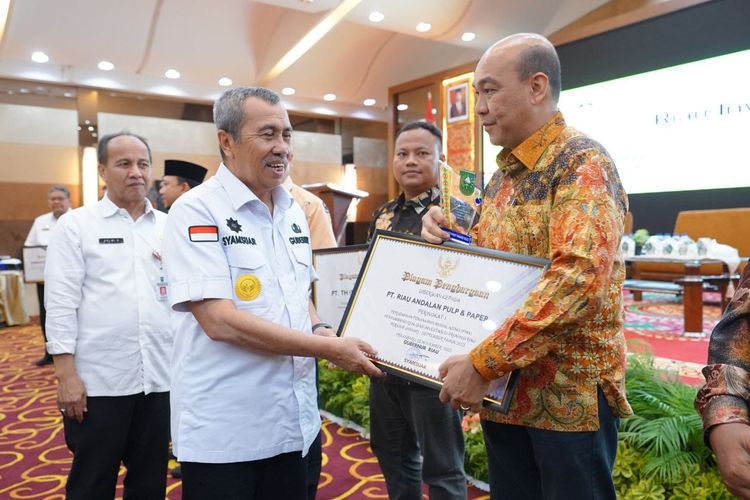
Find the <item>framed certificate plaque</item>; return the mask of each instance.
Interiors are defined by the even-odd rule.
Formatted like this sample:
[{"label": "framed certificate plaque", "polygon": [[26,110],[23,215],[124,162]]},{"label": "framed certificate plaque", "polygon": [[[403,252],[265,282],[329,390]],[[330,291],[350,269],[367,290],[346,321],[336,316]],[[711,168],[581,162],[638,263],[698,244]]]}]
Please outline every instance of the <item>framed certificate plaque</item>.
[{"label": "framed certificate plaque", "polygon": [[23,254],[23,261],[24,281],[28,283],[44,283],[44,272],[47,247],[45,246],[24,246],[22,250]]},{"label": "framed certificate plaque", "polygon": [[346,308],[367,251],[368,245],[355,245],[342,247],[313,250],[313,264],[319,279],[313,283],[313,301],[320,318],[330,324],[337,330]]},{"label": "framed certificate plaque", "polygon": [[[448,242],[441,245],[430,244],[414,236],[378,230],[372,239],[340,325],[339,335],[355,336],[371,344],[379,354],[371,359],[386,371],[428,386],[440,387],[438,368],[449,356],[466,353],[494,332],[519,309],[549,264],[548,260]],[[516,374],[511,373],[493,382],[484,404],[498,411],[507,412]]]}]

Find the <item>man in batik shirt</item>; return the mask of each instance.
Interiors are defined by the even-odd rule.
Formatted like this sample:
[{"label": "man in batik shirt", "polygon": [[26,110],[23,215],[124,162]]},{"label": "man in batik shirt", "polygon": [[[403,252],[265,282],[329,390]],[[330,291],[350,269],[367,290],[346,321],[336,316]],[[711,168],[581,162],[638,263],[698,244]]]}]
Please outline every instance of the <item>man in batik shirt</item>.
[{"label": "man in batik shirt", "polygon": [[[518,34],[499,41],[484,53],[475,71],[476,112],[492,143],[504,147],[498,158],[499,169],[487,185],[480,222],[474,229],[475,242],[483,247],[549,259],[551,264],[520,309],[467,355],[450,357],[439,369],[444,383],[440,399],[453,405],[477,408],[491,381],[517,369],[518,383],[507,414],[483,410],[481,416],[488,456],[491,498],[527,499],[616,499],[611,474],[616,452],[619,418],[633,414],[624,394],[625,344],[622,328],[622,286],[625,270],[619,247],[628,202],[612,160],[602,145],[567,125],[557,106],[560,89],[560,63],[552,43],[537,34]],[[431,209],[423,220],[423,238],[438,244],[449,236],[439,228],[446,222],[439,210]]]},{"label": "man in batik shirt", "polygon": [[[460,412],[439,401],[439,391],[389,375],[382,379],[372,378],[370,386],[370,413],[371,447],[378,460],[386,482],[389,498],[404,500],[420,500],[422,496],[422,481],[427,482],[430,498],[464,500],[467,494],[464,470],[464,445]],[[375,211],[370,228],[370,238],[377,228],[416,235],[421,232],[421,217],[430,206],[439,206],[441,193],[438,187],[439,161],[445,159],[441,152],[442,134],[438,128],[426,122],[412,122],[403,126],[396,135],[393,165],[393,175],[403,191],[398,197],[386,203]]]},{"label": "man in batik shirt", "polygon": [[723,317],[713,331],[709,345],[708,364],[702,371],[707,381],[696,396],[696,408],[702,417],[707,442],[714,451],[721,474],[728,489],[739,498],[750,498],[750,418],[748,410],[750,399],[750,265],[746,265],[739,286]]}]

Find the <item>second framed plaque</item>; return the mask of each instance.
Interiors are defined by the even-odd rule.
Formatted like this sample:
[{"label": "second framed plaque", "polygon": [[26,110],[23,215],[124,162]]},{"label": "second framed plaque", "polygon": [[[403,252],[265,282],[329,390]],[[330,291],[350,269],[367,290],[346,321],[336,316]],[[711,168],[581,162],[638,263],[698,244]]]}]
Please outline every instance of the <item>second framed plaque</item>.
[{"label": "second framed plaque", "polygon": [[313,285],[313,301],[320,318],[329,323],[337,330],[348,303],[367,251],[368,245],[355,245],[350,246],[313,250],[313,264],[319,279]]},{"label": "second framed plaque", "polygon": [[[371,344],[378,353],[372,360],[388,372],[433,387],[441,386],[438,368],[449,356],[467,353],[496,330],[519,309],[549,264],[547,260],[471,246],[449,243],[434,245],[412,236],[377,230],[372,240],[339,328],[339,335],[357,337]],[[512,373],[494,381],[484,404],[498,411],[507,412],[516,375]]]}]

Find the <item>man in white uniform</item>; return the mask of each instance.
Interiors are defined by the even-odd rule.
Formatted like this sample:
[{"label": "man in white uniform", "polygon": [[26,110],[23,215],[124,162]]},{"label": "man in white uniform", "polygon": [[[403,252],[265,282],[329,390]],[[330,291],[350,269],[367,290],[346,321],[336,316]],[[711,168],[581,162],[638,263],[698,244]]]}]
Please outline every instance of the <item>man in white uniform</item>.
[{"label": "man in white uniform", "polygon": [[306,495],[304,457],[320,428],[315,385],[314,357],[325,358],[344,368],[374,375],[382,374],[361,351],[372,353],[372,347],[355,338],[338,339],[330,328],[322,327],[310,302],[309,287],[315,276],[311,263],[309,230],[302,210],[281,185],[287,173],[291,144],[291,124],[278,95],[264,88],[243,87],[226,91],[215,103],[214,115],[223,162],[214,177],[182,196],[171,208],[164,239],[164,257],[169,277],[175,344],[172,366],[172,434],[174,450],[182,465],[183,499],[304,499]]},{"label": "man in white uniform", "polygon": [[[71,203],[69,189],[62,185],[54,185],[49,188],[47,200],[50,212],[41,215],[35,219],[25,241],[24,246],[48,246],[51,232],[60,216],[69,211]],[[38,366],[44,366],[52,363],[52,357],[46,350],[46,344],[47,340],[46,331],[46,311],[44,303],[44,282],[37,283],[37,293],[39,308],[40,323],[45,343],[45,355],[35,363]]]},{"label": "man in white uniform", "polygon": [[172,345],[166,282],[161,263],[160,247],[166,215],[153,209],[146,196],[152,170],[150,149],[143,138],[127,133],[102,136],[98,146],[99,173],[108,187],[106,194],[98,203],[76,209],[61,217],[53,232],[48,248],[45,271],[47,314],[48,352],[53,356],[58,386],[58,404],[63,416],[66,443],[74,455],[66,489],[67,500],[113,499],[121,462],[126,468],[123,498],[163,500],[165,496],[169,433],[168,358]]}]

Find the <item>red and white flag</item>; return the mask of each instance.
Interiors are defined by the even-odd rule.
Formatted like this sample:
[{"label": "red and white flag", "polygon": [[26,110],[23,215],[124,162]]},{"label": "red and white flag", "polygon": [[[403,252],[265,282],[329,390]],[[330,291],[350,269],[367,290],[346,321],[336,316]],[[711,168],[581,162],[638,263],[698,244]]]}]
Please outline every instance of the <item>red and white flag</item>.
[{"label": "red and white flag", "polygon": [[435,117],[433,111],[432,97],[431,92],[427,91],[427,97],[425,107],[424,117],[424,121],[430,123],[435,123]]},{"label": "red and white flag", "polygon": [[193,242],[218,242],[218,226],[190,226],[188,230],[189,234],[189,239]]}]

